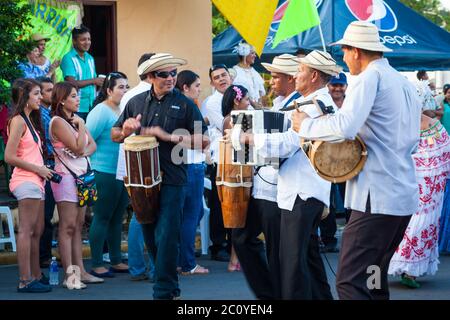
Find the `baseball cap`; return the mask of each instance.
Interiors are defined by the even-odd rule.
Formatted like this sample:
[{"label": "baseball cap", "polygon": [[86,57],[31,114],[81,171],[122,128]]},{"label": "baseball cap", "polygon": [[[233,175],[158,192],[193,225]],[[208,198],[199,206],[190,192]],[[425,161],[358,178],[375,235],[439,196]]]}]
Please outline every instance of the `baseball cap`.
[{"label": "baseball cap", "polygon": [[334,76],[330,79],[329,84],[338,84],[347,85],[347,78],[345,74],[344,73],[340,73],[336,76]]}]

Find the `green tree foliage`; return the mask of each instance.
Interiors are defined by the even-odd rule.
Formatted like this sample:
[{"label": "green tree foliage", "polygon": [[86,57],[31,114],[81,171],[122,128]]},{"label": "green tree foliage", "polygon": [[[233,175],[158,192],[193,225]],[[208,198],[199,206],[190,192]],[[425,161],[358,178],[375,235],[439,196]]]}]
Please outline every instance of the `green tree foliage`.
[{"label": "green tree foliage", "polygon": [[213,38],[220,33],[230,26],[230,24],[215,6],[213,4],[212,9],[212,28]]},{"label": "green tree foliage", "polygon": [[449,31],[450,31],[450,11],[444,9],[440,9],[440,0],[399,0],[404,4],[411,8],[431,21],[437,25]]},{"label": "green tree foliage", "polygon": [[29,16],[30,8],[26,5],[20,5],[17,0],[0,0],[0,104],[8,102],[10,94],[10,82],[13,80],[22,76],[21,72],[17,67],[18,61],[26,61],[26,55],[31,49],[32,45],[30,41],[24,39],[24,32],[29,23]]}]

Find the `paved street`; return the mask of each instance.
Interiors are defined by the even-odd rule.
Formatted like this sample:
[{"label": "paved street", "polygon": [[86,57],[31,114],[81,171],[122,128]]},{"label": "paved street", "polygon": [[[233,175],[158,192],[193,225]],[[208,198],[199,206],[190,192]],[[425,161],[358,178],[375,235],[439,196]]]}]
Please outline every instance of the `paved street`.
[{"label": "paved street", "polygon": [[[70,290],[57,286],[51,293],[39,294],[31,294],[17,293],[16,289],[18,272],[16,264],[11,266],[0,266],[0,300],[20,300],[37,299],[51,300],[55,299],[72,300],[141,300],[152,299],[152,284],[147,281],[136,282],[130,281],[128,274],[118,274],[114,279],[106,279],[105,284],[90,285],[84,290]],[[228,273],[226,269],[228,263],[212,261],[205,256],[198,260],[200,264],[210,269],[210,275],[180,276],[180,284],[182,292],[182,298],[186,300],[250,300],[254,298],[246,283],[244,276],[241,272]],[[400,284],[398,279],[391,278],[391,298],[402,300],[431,300],[450,299],[450,256],[442,256],[438,272],[434,277],[428,276],[420,279],[423,288],[413,290],[404,287]],[[334,297],[337,296],[334,288],[335,278],[326,261],[324,260]],[[336,270],[338,254],[326,254],[333,269]],[[89,269],[90,261],[86,259],[86,265]]]}]

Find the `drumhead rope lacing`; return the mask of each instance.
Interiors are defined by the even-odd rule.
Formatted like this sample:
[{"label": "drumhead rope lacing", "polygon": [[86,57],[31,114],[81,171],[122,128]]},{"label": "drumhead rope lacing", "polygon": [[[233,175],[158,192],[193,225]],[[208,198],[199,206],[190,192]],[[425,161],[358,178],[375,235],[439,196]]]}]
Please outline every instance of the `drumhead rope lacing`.
[{"label": "drumhead rope lacing", "polygon": [[[161,177],[159,176],[155,178],[154,175],[154,166],[153,162],[151,163],[152,173],[152,183],[151,185],[147,185],[144,183],[144,179],[142,169],[142,162],[141,155],[139,152],[137,155],[137,159],[139,168],[139,172],[140,184],[132,183],[124,183],[125,187],[141,187],[147,189],[153,188],[154,186],[158,185],[161,181]],[[130,169],[130,154],[126,152],[127,160],[127,172],[131,172]]]}]

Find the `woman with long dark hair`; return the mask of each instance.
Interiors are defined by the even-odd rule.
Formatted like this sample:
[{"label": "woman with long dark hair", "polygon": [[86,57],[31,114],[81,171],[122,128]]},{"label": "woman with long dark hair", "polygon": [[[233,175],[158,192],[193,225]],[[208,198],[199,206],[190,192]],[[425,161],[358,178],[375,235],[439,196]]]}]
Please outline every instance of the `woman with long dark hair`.
[{"label": "woman with long dark hair", "polygon": [[51,291],[48,280],[41,272],[39,261],[39,242],[44,226],[44,202],[45,198],[44,181],[51,178],[54,173],[44,165],[45,145],[42,141],[45,141],[40,119],[40,107],[41,93],[39,83],[31,79],[19,79],[13,84],[12,91],[13,111],[7,125],[9,139],[5,151],[5,161],[14,168],[10,182],[10,189],[18,201],[19,217],[19,230],[17,240],[17,255],[20,278],[17,290],[21,292],[46,292]]},{"label": "woman with long dark hair", "polygon": [[[128,272],[128,266],[121,261],[121,239],[123,215],[129,202],[129,197],[122,181],[116,179],[116,173],[119,150],[119,145],[111,140],[110,133],[120,114],[120,101],[128,89],[128,81],[126,75],[120,72],[111,72],[106,77],[101,90],[94,103],[94,108],[88,115],[86,125],[97,145],[97,151],[91,155],[92,167],[95,171],[98,199],[94,206],[94,216],[90,227],[89,236],[92,260],[92,267],[91,274],[98,277],[112,277],[114,272]],[[112,265],[109,271],[103,263],[103,247],[106,240]]]},{"label": "woman with long dark hair", "polygon": [[59,215],[59,250],[64,270],[66,271],[63,286],[67,288],[67,279],[71,275],[70,271],[75,265],[78,269],[81,282],[69,288],[81,289],[85,288],[87,283],[99,283],[104,281],[87,273],[84,267],[82,257],[82,242],[81,233],[84,222],[86,207],[79,206],[75,179],[71,172],[78,176],[85,174],[88,169],[88,158],[96,149],[96,145],[90,134],[86,128],[83,120],[75,114],[79,108],[80,99],[77,88],[69,82],[60,82],[55,85],[52,94],[52,119],[49,126],[49,134],[54,148],[55,158],[55,169],[62,177],[59,184],[52,182],[52,188]]},{"label": "woman with long dark hair", "polygon": [[[226,130],[232,128],[231,117],[231,111],[236,110],[247,110],[250,105],[249,91],[244,87],[239,85],[231,85],[224,93],[222,104],[222,114],[224,117],[222,134]],[[231,272],[236,271],[240,271],[241,269],[239,261],[233,246],[232,247],[230,260],[228,266],[228,271]]]},{"label": "woman with long dark hair", "polygon": [[[196,229],[203,215],[203,195],[205,168],[205,155],[199,150],[187,150],[187,180],[186,195],[184,203],[183,213],[180,238],[180,253],[179,264],[182,275],[199,274],[205,274],[210,273],[208,269],[203,267],[196,263],[195,254],[195,241]],[[197,104],[198,98],[201,92],[200,85],[200,79],[197,74],[189,70],[183,70],[178,74],[176,86],[184,95],[192,100]]]}]

